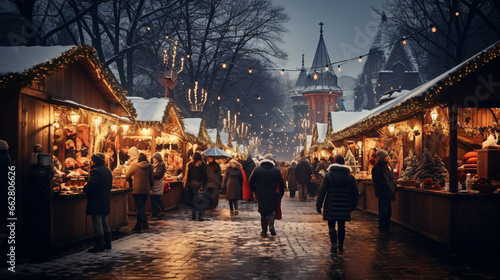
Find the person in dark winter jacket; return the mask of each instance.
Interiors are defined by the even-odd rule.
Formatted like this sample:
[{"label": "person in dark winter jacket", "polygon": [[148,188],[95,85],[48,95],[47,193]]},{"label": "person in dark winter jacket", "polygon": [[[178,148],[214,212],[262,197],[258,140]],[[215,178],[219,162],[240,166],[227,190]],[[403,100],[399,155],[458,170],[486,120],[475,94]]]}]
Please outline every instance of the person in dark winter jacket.
[{"label": "person in dark winter jacket", "polygon": [[163,178],[166,171],[166,167],[161,155],[159,152],[153,153],[152,160],[153,176],[154,182],[150,193],[150,197],[152,213],[151,218],[156,220],[159,216],[163,216],[165,211],[161,198],[163,194],[164,190],[164,182]]},{"label": "person in dark winter jacket", "polygon": [[[229,202],[230,212],[232,214],[238,214],[238,200],[242,200],[242,194],[243,178],[241,166],[236,160],[232,159],[228,164],[228,166],[226,169],[224,178],[223,187],[226,191],[226,198]],[[234,206],[234,211],[232,210]]]},{"label": "person in dark winter jacket", "polygon": [[141,229],[145,229],[149,228],[147,217],[145,213],[145,205],[151,191],[151,187],[152,187],[154,183],[153,174],[153,170],[152,165],[148,162],[147,158],[144,153],[139,153],[136,163],[132,164],[132,165],[125,176],[125,179],[128,180],[133,177],[132,188],[132,193],[137,209],[137,221],[135,226],[132,230],[139,233]]},{"label": "person in dark winter jacket", "polygon": [[83,190],[87,196],[87,201],[86,214],[91,216],[95,234],[95,240],[96,244],[94,248],[89,249],[88,252],[94,253],[103,251],[106,249],[111,249],[111,229],[109,223],[110,206],[112,182],[112,175],[110,170],[104,165],[105,161],[105,156],[101,153],[97,153],[91,156],[91,164],[90,179],[84,187]]},{"label": "person in dark winter jacket", "polygon": [[389,164],[390,158],[386,150],[379,149],[376,154],[378,160],[372,170],[372,177],[374,184],[375,194],[378,199],[379,213],[379,230],[380,234],[385,235],[389,233],[390,229],[390,221],[392,213],[391,202],[396,199],[395,192],[396,194],[396,182],[393,175],[392,168]]},{"label": "person in dark winter jacket", "polygon": [[[243,169],[245,173],[247,179],[249,179],[252,173],[256,166],[251,154],[249,154],[247,158],[242,164]],[[246,201],[254,202],[255,200],[251,191],[250,193],[250,198]]]},{"label": "person in dark winter jacket", "polygon": [[307,187],[310,182],[312,174],[313,174],[311,167],[308,163],[306,157],[302,157],[300,162],[297,166],[295,172],[295,176],[298,184],[299,192],[299,197],[301,201],[305,201],[307,198]]},{"label": "person in dark winter jacket", "polygon": [[190,199],[192,203],[192,220],[196,220],[196,214],[198,214],[198,220],[203,221],[202,215],[203,213],[203,209],[207,207],[209,203],[208,197],[210,196],[206,187],[208,178],[207,177],[207,170],[206,165],[203,161],[200,153],[196,152],[193,156],[192,160],[187,166],[186,175],[184,179],[184,188],[188,191],[190,195]]},{"label": "person in dark winter jacket", "polygon": [[210,206],[211,208],[215,208],[218,206],[219,194],[219,190],[222,184],[222,172],[219,163],[216,162],[214,157],[208,155],[207,162],[208,160],[207,169],[207,187],[211,197]]},{"label": "person in dark winter jacket", "polygon": [[[336,253],[338,249],[342,253],[345,236],[345,222],[350,220],[350,212],[356,208],[358,201],[358,190],[356,182],[354,178],[350,173],[350,167],[344,165],[344,158],[339,154],[335,159],[335,163],[329,166],[323,180],[317,200],[316,205],[319,214],[323,205],[323,220],[328,220],[329,234],[331,242],[331,252]],[[338,230],[338,236],[334,225],[337,224]]]},{"label": "person in dark winter jacket", "polygon": [[288,168],[288,177],[287,179],[288,183],[288,187],[290,194],[290,198],[294,198],[298,187],[295,173],[297,165],[294,160]]},{"label": "person in dark winter jacket", "polygon": [[258,202],[258,211],[261,216],[261,225],[262,229],[261,236],[266,238],[267,232],[268,225],[271,235],[276,235],[274,224],[275,217],[276,205],[283,196],[284,194],[285,185],[280,171],[275,165],[272,154],[267,154],[261,162],[260,160],[260,166],[255,168],[249,180],[250,190],[254,192]]}]

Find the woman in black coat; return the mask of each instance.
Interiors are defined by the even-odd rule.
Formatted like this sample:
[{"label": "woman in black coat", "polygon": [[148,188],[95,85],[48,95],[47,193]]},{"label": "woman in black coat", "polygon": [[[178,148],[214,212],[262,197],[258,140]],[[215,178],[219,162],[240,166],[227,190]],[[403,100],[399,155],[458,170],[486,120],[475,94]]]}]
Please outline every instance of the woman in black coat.
[{"label": "woman in black coat", "polygon": [[[238,214],[238,200],[242,200],[242,194],[243,178],[241,165],[235,160],[233,159],[228,163],[228,167],[226,169],[224,178],[223,187],[226,191],[226,199],[229,201],[230,211],[231,214]],[[234,206],[234,212],[232,211]]]},{"label": "woman in black coat", "polygon": [[[330,239],[332,245],[331,250],[334,254],[338,248],[341,253],[343,250],[343,245],[345,237],[345,222],[350,220],[350,212],[356,208],[358,199],[358,190],[356,182],[354,178],[350,173],[350,168],[344,165],[344,158],[339,154],[335,159],[335,163],[328,167],[329,172],[325,175],[316,204],[318,213],[321,213],[321,209],[324,203],[323,219],[328,221]],[[337,234],[335,227],[336,222],[338,225],[338,247],[337,244]]]},{"label": "woman in black coat", "polygon": [[285,186],[283,178],[279,169],[276,167],[271,154],[267,154],[261,162],[259,167],[255,168],[249,180],[249,184],[251,191],[255,193],[258,201],[258,211],[261,216],[261,222],[262,230],[261,235],[265,238],[267,235],[267,231],[268,225],[271,235],[276,235],[274,225],[276,206],[277,202],[283,197]]},{"label": "woman in black coat", "polygon": [[190,199],[192,203],[192,220],[196,220],[196,213],[198,213],[198,220],[203,221],[202,214],[203,216],[203,209],[207,208],[210,202],[208,198],[210,197],[207,187],[207,180],[208,180],[206,164],[203,161],[200,153],[196,152],[193,156],[192,161],[187,165],[186,176],[184,179],[184,188],[188,191],[190,195]]},{"label": "woman in black coat", "polygon": [[91,164],[90,179],[84,187],[83,190],[87,196],[87,203],[86,214],[92,216],[92,222],[94,227],[96,246],[88,251],[93,253],[97,252],[101,252],[105,249],[111,249],[111,229],[109,224],[110,202],[112,183],[112,175],[109,169],[104,165],[105,157],[103,153],[96,153],[91,158]]}]

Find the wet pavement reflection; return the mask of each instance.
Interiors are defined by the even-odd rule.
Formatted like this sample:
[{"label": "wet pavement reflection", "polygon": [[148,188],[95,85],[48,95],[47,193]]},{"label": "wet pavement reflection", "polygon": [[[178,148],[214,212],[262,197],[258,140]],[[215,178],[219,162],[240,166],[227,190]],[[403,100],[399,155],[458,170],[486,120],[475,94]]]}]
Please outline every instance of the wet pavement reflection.
[{"label": "wet pavement reflection", "polygon": [[[221,199],[218,209],[205,211],[205,221],[190,221],[190,209],[182,207],[169,212],[159,220],[151,221],[149,229],[140,234],[130,234],[112,242],[113,250],[90,255],[86,250],[55,259],[49,262],[20,264],[16,268],[16,273],[1,272],[0,279],[291,279],[500,279],[499,256],[478,252],[474,254],[457,254],[429,240],[399,226],[393,226],[394,234],[383,238],[378,236],[376,215],[356,210],[352,216],[352,222],[346,225],[345,251],[341,254],[330,254],[327,224],[316,211],[314,199],[310,198],[305,202],[285,196],[283,203],[283,219],[276,222],[277,235],[264,238],[260,237],[260,220],[256,204],[241,201],[239,215],[230,215],[227,202]],[[121,231],[129,232],[132,227],[128,226]],[[129,217],[131,226],[135,217]]]}]

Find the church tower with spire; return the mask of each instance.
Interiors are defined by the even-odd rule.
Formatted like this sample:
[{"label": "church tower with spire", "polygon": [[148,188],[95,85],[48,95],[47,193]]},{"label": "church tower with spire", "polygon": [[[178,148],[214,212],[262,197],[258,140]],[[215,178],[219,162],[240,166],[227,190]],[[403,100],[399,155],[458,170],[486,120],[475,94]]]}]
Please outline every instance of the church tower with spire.
[{"label": "church tower with spire", "polygon": [[294,120],[295,132],[303,132],[301,126],[301,121],[306,118],[308,118],[308,107],[307,98],[302,95],[302,93],[308,84],[308,80],[307,71],[304,66],[304,54],[302,54],[302,67],[298,78],[292,91],[291,90],[292,107],[294,111]]},{"label": "church tower with spire", "polygon": [[308,84],[302,92],[303,96],[307,98],[309,119],[311,120],[311,123],[327,123],[329,111],[337,111],[337,99],[343,95],[343,92],[337,84],[337,77],[333,71],[329,56],[323,37],[323,23],[320,21],[320,37],[312,65],[308,77]]}]

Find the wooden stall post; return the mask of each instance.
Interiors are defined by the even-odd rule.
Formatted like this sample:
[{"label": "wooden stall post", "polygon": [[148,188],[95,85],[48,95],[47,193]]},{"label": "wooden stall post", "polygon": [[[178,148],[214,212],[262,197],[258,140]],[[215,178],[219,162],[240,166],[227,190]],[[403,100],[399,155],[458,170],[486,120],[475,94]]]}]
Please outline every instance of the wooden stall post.
[{"label": "wooden stall post", "polygon": [[457,165],[458,141],[457,142],[458,130],[457,132],[458,124],[457,125],[458,116],[457,105],[454,103],[448,105],[449,123],[450,127],[449,131],[451,132],[449,137],[450,141],[450,158],[449,181],[449,190],[453,193],[457,193],[458,189]]}]

